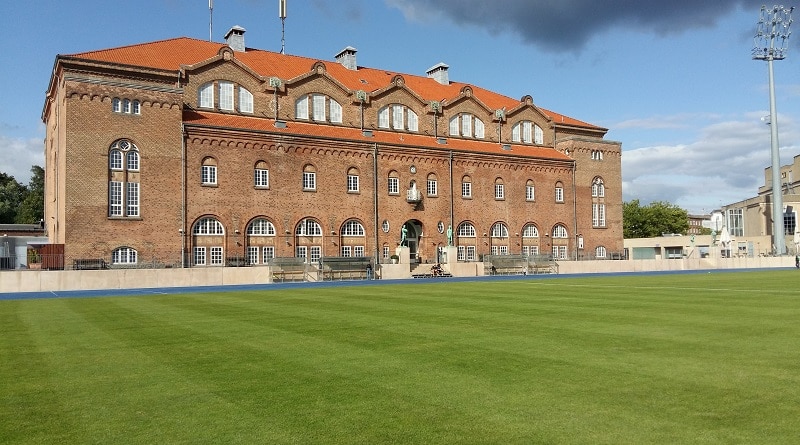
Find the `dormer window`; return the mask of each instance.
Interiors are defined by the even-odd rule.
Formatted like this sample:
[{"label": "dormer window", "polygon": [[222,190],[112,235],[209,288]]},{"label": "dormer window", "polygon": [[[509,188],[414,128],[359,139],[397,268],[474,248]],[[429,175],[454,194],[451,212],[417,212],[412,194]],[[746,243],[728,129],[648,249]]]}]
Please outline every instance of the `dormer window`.
[{"label": "dormer window", "polygon": [[485,137],[485,130],[484,123],[474,115],[467,113],[461,113],[451,118],[449,122],[449,134],[452,136],[458,136],[482,139]]},{"label": "dormer window", "polygon": [[518,142],[527,143],[543,144],[543,130],[537,125],[530,121],[521,121],[512,126],[512,142]]},{"label": "dormer window", "polygon": [[311,120],[319,122],[325,122],[342,123],[342,106],[335,100],[325,95],[315,94],[306,95],[299,98],[295,103],[295,119]]},{"label": "dormer window", "polygon": [[400,104],[392,104],[380,109],[378,113],[378,128],[390,128],[396,130],[418,131],[418,116],[412,109]]},{"label": "dormer window", "polygon": [[[216,81],[216,84],[212,81],[201,86],[198,90],[198,106],[201,108],[207,108],[212,109],[218,106],[220,110],[231,112],[237,110],[243,113],[253,113],[253,94],[245,88],[232,82],[226,81]],[[215,88],[218,89],[218,104],[215,103]]]}]

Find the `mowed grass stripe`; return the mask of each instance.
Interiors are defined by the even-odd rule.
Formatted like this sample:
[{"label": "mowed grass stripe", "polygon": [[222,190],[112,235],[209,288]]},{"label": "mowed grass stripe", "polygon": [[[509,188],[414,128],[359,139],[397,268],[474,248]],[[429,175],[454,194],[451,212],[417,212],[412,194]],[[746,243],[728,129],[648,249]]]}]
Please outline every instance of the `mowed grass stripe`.
[{"label": "mowed grass stripe", "polygon": [[[751,285],[752,293],[731,291],[759,281],[776,282],[793,280],[799,275],[772,274],[726,274],[725,280],[705,276],[597,278],[399,285],[167,296],[0,302],[0,320],[15,328],[1,345],[20,366],[1,366],[2,378],[24,376],[62,387],[56,398],[3,385],[2,400],[25,401],[32,417],[50,410],[52,418],[42,424],[17,422],[33,436],[0,429],[0,438],[15,437],[14,443],[47,443],[43,440],[24,442],[24,437],[75,439],[82,443],[152,443],[155,436],[173,443],[774,443],[798,433],[798,354],[791,345],[797,337],[800,305],[791,284],[782,292],[769,292]],[[15,360],[29,348],[37,348],[36,355]]]}]

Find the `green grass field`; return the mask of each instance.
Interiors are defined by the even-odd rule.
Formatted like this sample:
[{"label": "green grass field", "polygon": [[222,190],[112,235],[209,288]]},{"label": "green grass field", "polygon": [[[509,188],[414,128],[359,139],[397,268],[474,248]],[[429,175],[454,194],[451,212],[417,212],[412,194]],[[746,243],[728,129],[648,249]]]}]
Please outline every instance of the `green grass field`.
[{"label": "green grass field", "polygon": [[538,279],[459,282],[444,280],[365,286],[151,296],[0,301],[0,444],[415,444],[784,444],[800,442],[800,271],[781,271],[642,276]]}]

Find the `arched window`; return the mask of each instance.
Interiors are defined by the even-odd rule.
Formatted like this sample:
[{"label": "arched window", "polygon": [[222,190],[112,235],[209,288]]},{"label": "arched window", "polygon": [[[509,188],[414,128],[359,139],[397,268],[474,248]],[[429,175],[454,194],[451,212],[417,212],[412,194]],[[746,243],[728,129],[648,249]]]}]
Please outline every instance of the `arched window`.
[{"label": "arched window", "polygon": [[438,184],[437,177],[434,173],[430,173],[427,177],[426,188],[426,192],[428,197],[433,197],[438,195]]},{"label": "arched window", "polygon": [[553,227],[552,236],[551,234],[552,238],[557,239],[564,239],[568,238],[568,234],[567,230],[565,226],[561,224],[558,224]]},{"label": "arched window", "polygon": [[268,166],[266,162],[262,160],[255,163],[254,170],[254,187],[264,189],[269,189],[269,171]]},{"label": "arched window", "polygon": [[193,235],[201,236],[212,235],[224,235],[224,230],[223,226],[216,218],[210,217],[205,217],[198,220],[193,229]]},{"label": "arched window", "polygon": [[560,181],[555,184],[554,192],[555,196],[555,202],[558,203],[563,203],[564,201],[564,190],[563,185]]},{"label": "arched window", "polygon": [[533,180],[528,179],[526,183],[526,201],[535,201],[535,188]]},{"label": "arched window", "polygon": [[121,247],[116,249],[112,253],[112,264],[119,265],[132,265],[137,263],[137,252],[135,249],[128,247]]},{"label": "arched window", "polygon": [[485,132],[484,123],[477,117],[469,113],[461,113],[451,118],[449,122],[449,135],[473,138],[472,137],[483,139],[485,136]]},{"label": "arched window", "polygon": [[354,167],[350,167],[347,172],[347,193],[359,193],[359,170]]},{"label": "arched window", "polygon": [[316,170],[314,166],[310,164],[306,164],[303,168],[302,187],[304,191],[316,191]]},{"label": "arched window", "polygon": [[253,105],[253,94],[248,90],[240,86],[239,87],[239,111],[243,113],[253,113],[254,108]]},{"label": "arched window", "polygon": [[264,218],[258,218],[250,223],[247,229],[247,235],[254,236],[275,236],[276,232],[274,225],[268,220]]},{"label": "arched window", "polygon": [[390,128],[396,130],[418,131],[418,116],[414,111],[402,104],[390,104],[378,110],[378,128]]},{"label": "arched window", "polygon": [[603,181],[599,176],[592,181],[592,223],[593,227],[606,227],[606,212],[604,200],[605,193]]},{"label": "arched window", "polygon": [[306,236],[321,236],[322,232],[321,225],[316,221],[310,218],[308,218],[301,221],[298,225],[296,231],[295,235]]},{"label": "arched window", "polygon": [[365,231],[363,225],[359,222],[355,220],[349,220],[342,226],[341,233],[342,236],[365,236]]},{"label": "arched window", "polygon": [[491,232],[491,236],[494,238],[508,238],[508,230],[506,225],[502,222],[498,222],[493,225]]},{"label": "arched window", "polygon": [[130,141],[126,139],[121,139],[114,142],[109,148],[109,167],[108,176],[109,180],[108,199],[108,217],[140,217],[140,176],[134,173],[138,172],[140,167],[140,160],[138,148]]},{"label": "arched window", "polygon": [[201,167],[201,185],[217,185],[217,160],[211,157],[207,157],[203,159]]},{"label": "arched window", "polygon": [[387,179],[388,183],[387,182],[388,188],[388,193],[391,195],[399,195],[399,175],[397,171],[394,170],[390,171]]},{"label": "arched window", "polygon": [[606,258],[607,254],[606,249],[604,246],[598,246],[595,250],[595,257],[599,259],[603,259]]},{"label": "arched window", "polygon": [[505,199],[504,190],[504,184],[502,178],[497,178],[495,181],[494,192],[496,201],[497,200],[501,200]]},{"label": "arched window", "polygon": [[476,232],[475,228],[470,222],[465,222],[458,226],[457,236],[462,237],[472,237],[472,238],[476,237]]},{"label": "arched window", "polygon": [[462,177],[462,198],[471,198],[472,196],[472,182],[470,176],[466,175]]},{"label": "arched window", "polygon": [[311,120],[319,122],[323,122],[327,121],[337,123],[342,123],[342,106],[338,102],[326,95],[317,93],[312,93],[298,98],[295,102],[295,117],[298,119]]},{"label": "arched window", "polygon": [[605,194],[604,189],[604,185],[603,181],[600,177],[596,177],[598,178],[595,178],[592,184],[592,197],[604,197]]},{"label": "arched window", "polygon": [[524,227],[522,235],[523,238],[538,238],[539,236],[538,228],[534,225],[532,224],[528,224]]}]

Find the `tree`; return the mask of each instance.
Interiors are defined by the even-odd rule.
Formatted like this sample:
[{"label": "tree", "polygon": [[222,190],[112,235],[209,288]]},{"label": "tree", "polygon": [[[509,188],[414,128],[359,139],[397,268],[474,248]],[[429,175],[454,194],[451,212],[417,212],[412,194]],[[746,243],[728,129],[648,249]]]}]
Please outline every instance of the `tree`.
[{"label": "tree", "polygon": [[656,237],[668,233],[686,234],[689,228],[688,212],[678,206],[665,202],[657,201],[645,206],[641,206],[638,199],[623,203],[623,238],[645,238]]},{"label": "tree", "polygon": [[19,184],[13,176],[0,172],[0,224],[9,224],[14,223],[17,212],[25,196],[27,190],[24,185]]},{"label": "tree", "polygon": [[37,223],[44,218],[44,171],[42,167],[34,165],[31,169],[32,176],[28,186],[26,195],[21,203],[15,218],[15,222],[21,224],[28,224]]}]

